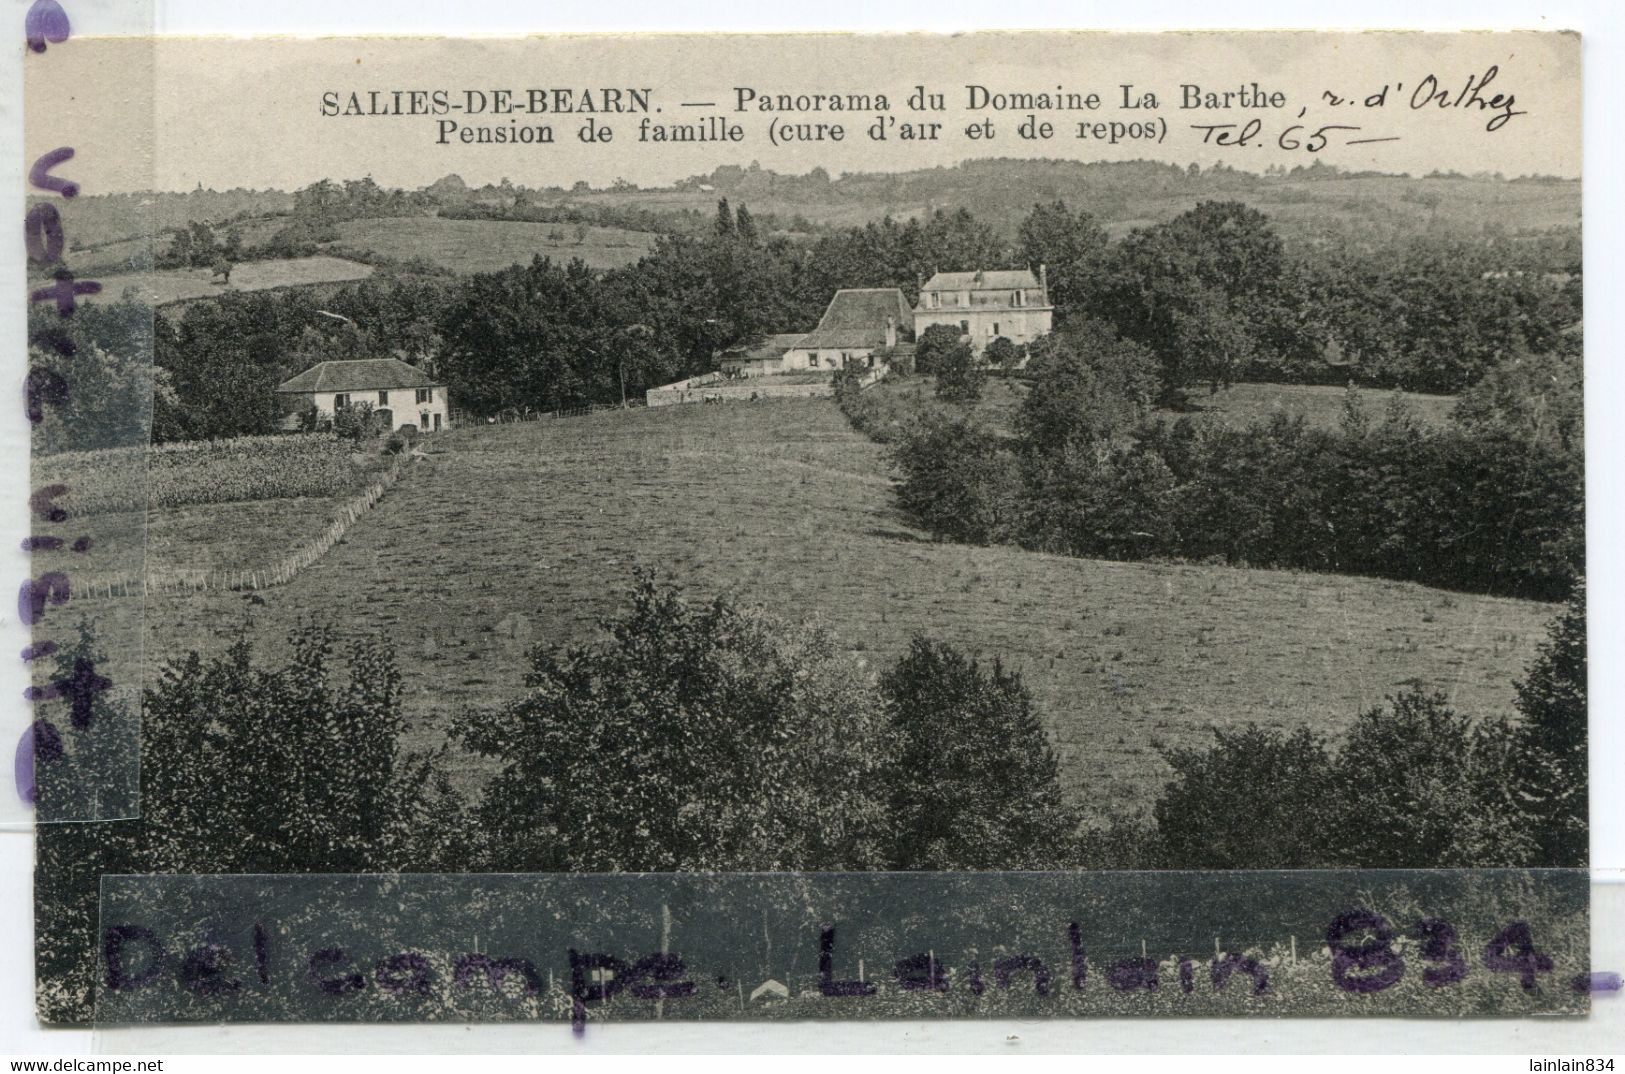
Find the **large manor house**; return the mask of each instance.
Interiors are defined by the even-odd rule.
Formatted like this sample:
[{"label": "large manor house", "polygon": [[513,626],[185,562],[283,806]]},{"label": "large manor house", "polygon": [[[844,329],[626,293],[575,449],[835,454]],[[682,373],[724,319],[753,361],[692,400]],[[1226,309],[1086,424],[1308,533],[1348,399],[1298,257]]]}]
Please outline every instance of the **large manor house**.
[{"label": "large manor house", "polygon": [[989,344],[1000,337],[1022,347],[1051,330],[1053,313],[1044,265],[1035,274],[1029,269],[937,272],[921,285],[918,303],[911,309],[903,292],[898,288],[842,289],[836,293],[816,327],[808,333],[772,335],[754,347],[730,352],[720,357],[723,374],[751,377],[857,367],[874,369],[879,362],[913,353],[905,334],[917,339],[931,326],[943,325],[959,329],[959,336],[979,357]]}]

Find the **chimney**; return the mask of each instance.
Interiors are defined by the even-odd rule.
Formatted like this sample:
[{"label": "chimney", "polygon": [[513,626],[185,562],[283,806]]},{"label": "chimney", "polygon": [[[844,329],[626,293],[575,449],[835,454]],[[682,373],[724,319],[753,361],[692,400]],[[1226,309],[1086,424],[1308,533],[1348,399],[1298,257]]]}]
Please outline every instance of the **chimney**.
[{"label": "chimney", "polygon": [[1045,306],[1050,304],[1047,281],[1047,267],[1044,263],[1040,263],[1039,268],[1039,280],[1042,297],[1042,301]]},{"label": "chimney", "polygon": [[885,345],[888,349],[893,348],[897,345],[897,322],[895,316],[888,316],[886,320]]}]

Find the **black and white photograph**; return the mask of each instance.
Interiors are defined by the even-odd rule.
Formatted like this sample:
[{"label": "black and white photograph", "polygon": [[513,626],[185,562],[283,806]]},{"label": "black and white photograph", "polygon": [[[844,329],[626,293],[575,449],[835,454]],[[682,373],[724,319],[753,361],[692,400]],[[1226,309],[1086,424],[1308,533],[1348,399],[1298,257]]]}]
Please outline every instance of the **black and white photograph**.
[{"label": "black and white photograph", "polygon": [[[1584,353],[1579,37],[1573,33],[768,35],[492,38],[76,38],[47,11],[31,21],[26,116],[31,534],[20,605],[34,687],[16,731],[18,795],[38,814],[33,917],[37,1020],[65,1028],[126,1020],[606,1020],[1318,1015],[1585,1016],[1590,984]],[[62,110],[140,67],[152,100]]]}]

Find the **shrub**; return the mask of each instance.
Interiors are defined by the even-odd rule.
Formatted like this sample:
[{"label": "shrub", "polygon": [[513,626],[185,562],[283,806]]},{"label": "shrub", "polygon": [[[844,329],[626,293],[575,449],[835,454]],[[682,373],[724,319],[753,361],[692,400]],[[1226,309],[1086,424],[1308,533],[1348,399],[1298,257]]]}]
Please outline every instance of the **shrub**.
[{"label": "shrub", "polygon": [[964,419],[932,415],[901,436],[891,449],[892,457],[905,476],[897,492],[901,508],[932,531],[951,540],[985,543],[1008,539],[1021,532],[1022,481],[1019,463],[995,436]]},{"label": "shrub", "polygon": [[1156,454],[1126,452],[1103,443],[1066,451],[1061,457],[1028,464],[1028,504],[1023,518],[1022,542],[1038,549],[1070,555],[1125,559],[1138,559],[1175,544],[1180,503],[1175,478]]},{"label": "shrub", "polygon": [[973,403],[980,399],[987,375],[968,344],[958,343],[939,355],[935,363],[936,373],[936,394],[939,399],[957,403]]},{"label": "shrub", "polygon": [[477,814],[490,843],[485,867],[506,870],[838,870],[882,867],[892,840],[884,780],[896,749],[883,706],[871,679],[819,629],[785,624],[720,600],[695,608],[645,575],[638,580],[627,612],[601,624],[608,637],[598,646],[536,652],[522,699],[495,710],[463,713],[453,732],[468,748],[497,762]]},{"label": "shrub", "polygon": [[1515,774],[1536,816],[1537,866],[1580,868],[1588,863],[1588,671],[1585,591],[1582,582],[1552,624],[1548,638],[1517,692],[1517,707],[1524,721],[1519,730],[1521,749]]},{"label": "shrub", "polygon": [[291,660],[280,667],[257,667],[248,641],[239,641],[222,656],[206,660],[195,653],[163,669],[143,699],[143,858],[153,871],[208,872],[364,871],[429,866],[421,839],[446,837],[422,826],[424,811],[449,792],[429,778],[429,756],[400,754],[398,740],[405,727],[400,673],[388,646],[371,640],[351,643],[340,664],[335,637],[325,629],[305,628],[290,636]]},{"label": "shrub", "polygon": [[987,344],[984,353],[984,359],[988,365],[1007,370],[1014,369],[1024,355],[1023,350],[1006,337],[998,336]]},{"label": "shrub", "polygon": [[1182,868],[1306,868],[1327,865],[1326,847],[1335,818],[1335,805],[1328,791],[1334,784],[1334,765],[1325,740],[1305,727],[1290,733],[1252,726],[1236,731],[1214,730],[1214,744],[1206,749],[1170,749],[1163,752],[1174,773],[1154,807],[1158,836],[1167,861]]},{"label": "shrub", "polygon": [[1301,727],[1291,732],[1253,727],[1237,732],[1217,730],[1211,748],[1164,751],[1175,775],[1153,808],[1166,861],[1181,868],[1430,868],[1528,865],[1534,851],[1532,827],[1508,775],[1518,755],[1514,735],[1502,721],[1476,723],[1452,710],[1441,695],[1412,690],[1362,714],[1335,753],[1314,731]]},{"label": "shrub", "polygon": [[1075,861],[1078,818],[1063,801],[1057,762],[1029,691],[1016,673],[1006,672],[996,660],[990,670],[946,645],[915,638],[905,656],[881,681],[892,719],[902,740],[893,782],[891,811],[900,829],[892,867],[904,869],[1049,869],[1065,867]]},{"label": "shrub", "polygon": [[[444,757],[400,752],[397,739],[405,728],[400,677],[389,649],[378,641],[351,644],[339,670],[335,638],[324,630],[305,628],[290,636],[291,658],[284,666],[257,666],[250,644],[241,640],[222,656],[205,659],[195,653],[160,670],[143,697],[140,725],[140,820],[38,826],[35,900],[39,1012],[47,1021],[85,1021],[91,1017],[97,962],[98,885],[102,874],[116,873],[447,871],[470,868],[478,833],[469,828],[461,800],[440,772]],[[104,713],[110,725],[134,726],[133,714]]]},{"label": "shrub", "polygon": [[918,338],[916,344],[914,365],[917,372],[923,374],[937,374],[941,357],[960,344],[961,334],[958,328],[942,324],[934,324],[925,328]]},{"label": "shrub", "polygon": [[359,402],[335,408],[332,420],[333,431],[339,438],[357,442],[375,435],[377,430],[372,405],[367,402]]},{"label": "shrub", "polygon": [[1516,785],[1508,776],[1515,762],[1515,736],[1503,721],[1476,722],[1450,708],[1442,694],[1408,691],[1360,715],[1338,754],[1338,776],[1330,797],[1336,802],[1338,822],[1329,855],[1336,864],[1372,868],[1487,868],[1527,865],[1534,849],[1528,818],[1515,798]]}]

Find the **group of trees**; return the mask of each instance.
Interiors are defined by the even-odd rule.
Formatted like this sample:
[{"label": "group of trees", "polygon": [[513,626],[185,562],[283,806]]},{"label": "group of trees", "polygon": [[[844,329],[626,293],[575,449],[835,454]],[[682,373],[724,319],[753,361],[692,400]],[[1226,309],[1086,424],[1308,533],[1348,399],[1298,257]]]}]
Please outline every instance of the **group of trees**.
[{"label": "group of trees", "polygon": [[[458,406],[479,415],[613,402],[659,383],[710,370],[719,351],[814,325],[836,289],[898,286],[911,301],[932,272],[1046,264],[1059,326],[1099,319],[1154,358],[1160,398],[1174,401],[1193,385],[1262,376],[1278,380],[1349,380],[1419,389],[1460,391],[1515,354],[1577,354],[1578,278],[1545,271],[1551,254],[1510,244],[1470,247],[1420,240],[1406,246],[1341,252],[1284,246],[1265,216],[1236,202],[1212,202],[1113,242],[1089,212],[1057,203],[1034,206],[1011,244],[964,209],[831,231],[809,240],[772,232],[746,209],[723,201],[711,226],[665,236],[636,264],[603,271],[543,260],[459,279],[412,266],[388,266],[366,282],[337,289],[319,302],[306,291],[221,296],[158,319],[156,362],[173,383],[175,411],[155,410],[154,437],[251,435],[274,429],[274,384],[318,358],[395,353],[411,361],[435,358]],[[168,255],[187,265],[312,253],[344,219],[422,210],[442,199],[431,191],[408,195],[360,181],[318,183],[298,192],[285,226],[269,241],[248,249],[233,228],[223,240],[205,223],[177,232]],[[979,363],[949,340],[940,349],[927,337],[918,359],[930,372],[945,363],[948,396],[965,399],[978,393]],[[997,342],[986,360],[1014,367],[1022,353]]]},{"label": "group of trees", "polygon": [[1397,397],[1383,415],[1372,416],[1351,388],[1340,427],[1317,430],[1300,417],[1275,416],[1240,427],[1204,419],[1146,420],[1158,377],[1150,351],[1097,322],[1075,322],[1034,347],[1031,387],[1021,404],[1014,441],[983,430],[969,414],[931,414],[890,446],[904,479],[899,489],[900,506],[943,538],[978,543],[1011,542],[1046,551],[1091,557],[1219,559],[1238,564],[1380,575],[1475,591],[1559,599],[1583,567],[1583,469],[1577,358],[1554,355],[1508,362],[1466,395],[1456,419],[1443,429],[1423,426]]},{"label": "group of trees", "polygon": [[[464,811],[439,755],[405,753],[398,744],[405,725],[400,671],[386,646],[368,640],[341,647],[329,630],[309,628],[290,638],[291,657],[281,666],[264,666],[245,640],[211,660],[192,654],[162,669],[143,694],[140,718],[140,819],[40,826],[37,833],[36,957],[41,1013],[48,1020],[88,1020],[97,958],[97,893],[101,875],[127,873],[270,873],[386,871],[455,867],[468,833]],[[106,666],[89,630],[56,654],[58,677],[70,676],[81,662]],[[57,786],[50,759],[37,761],[41,807],[71,789]],[[110,715],[107,694],[99,694],[97,718],[104,724],[134,726],[134,714]]]},{"label": "group of trees", "polygon": [[174,230],[169,247],[156,257],[156,266],[162,268],[207,267],[229,282],[230,274],[236,263],[245,258],[245,248],[240,228],[234,225],[225,225],[223,235],[217,233],[215,226],[206,221],[199,220]]},{"label": "group of trees", "polygon": [[1018,251],[1025,263],[1049,265],[1051,295],[1061,321],[1084,317],[1108,320],[1123,338],[1145,345],[1160,361],[1163,395],[1171,401],[1191,386],[1246,380],[1362,384],[1455,394],[1471,385],[1495,365],[1519,353],[1578,353],[1581,300],[1578,253],[1555,241],[1470,242],[1423,236],[1381,245],[1348,243],[1286,247],[1265,215],[1239,202],[1205,202],[1163,223],[1139,229],[1113,244],[1090,213],[1058,203],[1036,206],[1020,226]]},{"label": "group of trees", "polygon": [[1210,747],[1166,750],[1174,775],[1154,807],[1158,854],[1169,868],[1400,868],[1579,867],[1587,862],[1586,666],[1584,593],[1579,588],[1552,625],[1551,634],[1518,690],[1519,721],[1474,719],[1456,711],[1438,694],[1414,689],[1361,714],[1347,734],[1335,744],[1311,727],[1216,730]]},{"label": "group of trees", "polygon": [[[305,626],[292,635],[285,664],[263,665],[245,640],[212,659],[192,654],[164,668],[144,692],[141,721],[140,820],[42,826],[39,835],[38,970],[47,1018],[86,1018],[94,969],[98,878],[107,873],[252,873],[442,871],[838,870],[1058,867],[1071,860],[1079,818],[1060,793],[1057,765],[1030,694],[1017,676],[922,639],[878,679],[827,634],[720,601],[695,606],[645,576],[601,643],[534,653],[524,696],[498,709],[467,711],[454,721],[454,737],[494,763],[492,780],[474,797],[451,783],[444,753],[407,753],[398,745],[407,726],[399,667],[383,642],[340,643],[329,630]],[[59,675],[99,655],[89,634],[57,654]],[[42,769],[41,796],[55,791],[48,766]]]},{"label": "group of trees", "polygon": [[[1431,694],[1409,693],[1363,715],[1339,744],[1307,729],[1218,731],[1211,747],[1165,750],[1173,774],[1150,816],[1089,830],[1063,788],[1042,715],[1020,675],[921,637],[877,675],[818,627],[786,623],[723,599],[696,605],[644,575],[598,643],[533,652],[524,694],[505,705],[458,715],[452,736],[493,764],[493,777],[474,795],[449,780],[445,753],[405,753],[402,676],[387,645],[372,640],[341,644],[322,627],[299,628],[281,665],[262,664],[246,640],[209,659],[194,653],[162,669],[142,698],[139,820],[45,825],[39,831],[38,966],[46,1018],[85,1018],[95,964],[96,883],[103,873],[960,869],[1402,867],[1583,865],[1586,851],[1584,603],[1577,592],[1519,690],[1520,722],[1471,721]],[[100,656],[85,632],[56,656],[59,675]],[[55,793],[49,748],[39,747],[42,797]],[[99,695],[94,715],[108,718],[109,695]]]},{"label": "group of trees", "polygon": [[823,629],[784,622],[720,599],[699,607],[643,576],[624,614],[604,624],[605,642],[535,653],[524,697],[500,709],[466,711],[453,727],[463,745],[494,762],[495,774],[475,808],[482,868],[537,870],[790,870],[1044,868],[1067,862],[1079,817],[1061,798],[1058,767],[1030,693],[1018,676],[922,638],[887,672],[873,677]]}]

